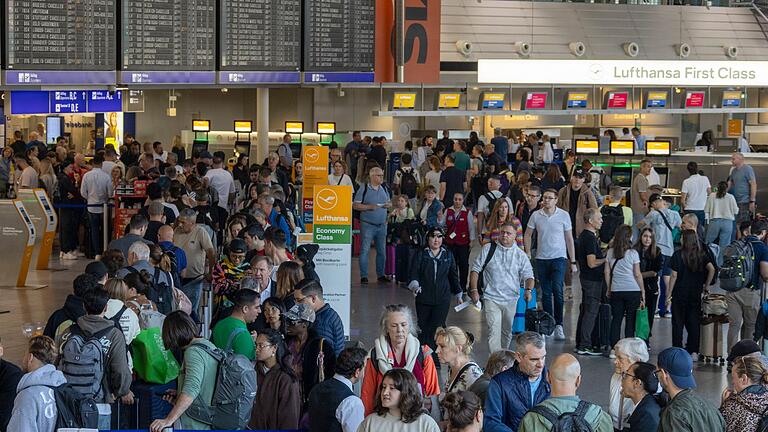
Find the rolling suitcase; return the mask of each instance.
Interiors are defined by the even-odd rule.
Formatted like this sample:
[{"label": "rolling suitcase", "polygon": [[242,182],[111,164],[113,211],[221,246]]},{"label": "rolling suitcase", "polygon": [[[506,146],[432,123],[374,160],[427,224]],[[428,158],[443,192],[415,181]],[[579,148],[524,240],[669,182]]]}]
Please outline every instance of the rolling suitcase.
[{"label": "rolling suitcase", "polygon": [[613,347],[611,346],[610,333],[612,314],[610,305],[606,303],[600,303],[598,311],[598,315],[592,334],[593,345],[594,344],[605,352],[609,352]]},{"label": "rolling suitcase", "polygon": [[396,245],[389,243],[386,246],[385,274],[387,276],[394,277],[396,274]]},{"label": "rolling suitcase", "polygon": [[526,302],[523,296],[518,299],[516,311],[513,323],[513,334],[521,333],[525,331],[525,319],[526,311],[530,309],[537,309],[536,294],[535,288],[532,292],[532,298],[530,302]]},{"label": "rolling suitcase", "polygon": [[144,382],[140,380],[135,380],[131,386],[131,390],[137,398],[137,408],[136,410],[138,418],[132,418],[130,424],[136,425],[138,429],[148,429],[153,420],[165,418],[174,406],[163,400],[163,394],[169,390],[175,390],[177,386],[175,379],[166,384],[152,384]]},{"label": "rolling suitcase", "polygon": [[706,315],[702,318],[700,342],[700,353],[705,363],[710,363],[724,365],[727,354],[728,353],[726,344],[727,340],[724,336],[725,330],[725,325],[728,321],[727,315]]},{"label": "rolling suitcase", "polygon": [[410,282],[408,279],[410,278],[409,272],[410,266],[409,264],[412,257],[412,248],[407,244],[398,244],[395,248],[395,273],[397,282],[406,284]]}]

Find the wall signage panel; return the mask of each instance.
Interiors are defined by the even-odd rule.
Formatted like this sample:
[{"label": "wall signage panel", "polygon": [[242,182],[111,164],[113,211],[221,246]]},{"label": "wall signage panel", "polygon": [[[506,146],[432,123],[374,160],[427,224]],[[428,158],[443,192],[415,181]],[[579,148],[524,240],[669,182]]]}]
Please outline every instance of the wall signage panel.
[{"label": "wall signage panel", "polygon": [[672,61],[650,60],[542,60],[520,59],[478,59],[478,83],[536,84],[556,84],[653,85],[706,86],[768,86],[768,61]]},{"label": "wall signage panel", "polygon": [[58,91],[10,91],[10,114],[14,115],[27,114],[63,114],[86,113],[121,112],[123,107],[122,100],[122,92],[111,93],[107,91],[62,90]]},{"label": "wall signage panel", "polygon": [[684,104],[685,108],[702,108],[704,105],[705,95],[705,91],[686,91],[686,96]]},{"label": "wall signage panel", "polygon": [[610,109],[626,109],[629,97],[628,92],[609,92],[608,94],[606,106]]}]

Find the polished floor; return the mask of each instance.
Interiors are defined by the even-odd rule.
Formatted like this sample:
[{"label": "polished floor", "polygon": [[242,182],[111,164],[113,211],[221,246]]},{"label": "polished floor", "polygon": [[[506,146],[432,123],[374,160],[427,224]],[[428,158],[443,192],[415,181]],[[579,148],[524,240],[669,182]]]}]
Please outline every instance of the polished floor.
[{"label": "polished floor", "polygon": [[[44,324],[51,312],[61,306],[65,298],[72,290],[71,281],[87,264],[86,260],[60,262],[56,259],[51,259],[52,270],[30,272],[27,284],[47,284],[45,288],[34,290],[10,289],[0,289],[0,312],[9,311],[0,315],[0,335],[4,349],[4,359],[18,363],[23,355],[26,341],[22,329],[23,324],[38,321]],[[358,263],[356,257],[353,261],[352,284],[351,339],[362,341],[368,348],[378,333],[378,317],[384,305],[394,303],[413,304],[413,296],[410,291],[398,287],[394,284],[378,284],[374,282],[366,286],[359,285]],[[602,357],[580,357],[583,378],[579,393],[581,397],[604,406],[608,404],[608,388],[613,366],[612,360]],[[481,313],[471,307],[457,313],[451,310],[448,319],[448,325],[458,325],[476,336],[474,359],[483,366],[488,356],[485,322]],[[721,392],[728,382],[728,376],[724,367],[701,363],[695,363],[694,368],[699,390],[708,399],[718,405]],[[576,312],[580,299],[578,284],[573,289],[574,300],[566,302],[566,342],[548,340],[548,361],[561,352],[571,352],[574,348],[574,334],[577,317]],[[652,350],[651,361],[655,363],[655,354],[671,344],[671,319],[656,320],[651,346]],[[372,250],[371,257],[370,275],[374,275],[373,258],[375,254]]]}]

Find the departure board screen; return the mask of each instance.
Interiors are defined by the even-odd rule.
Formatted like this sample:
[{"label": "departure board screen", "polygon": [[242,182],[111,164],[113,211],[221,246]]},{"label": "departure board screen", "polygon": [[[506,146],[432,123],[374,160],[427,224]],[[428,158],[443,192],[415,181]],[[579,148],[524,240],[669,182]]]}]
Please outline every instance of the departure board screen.
[{"label": "departure board screen", "polygon": [[108,71],[115,71],[116,47],[116,0],[6,0],[5,50],[7,67],[6,78],[8,84],[106,84],[115,83],[115,74]]},{"label": "departure board screen", "polygon": [[[321,72],[363,72],[367,75],[373,72],[375,53],[375,0],[305,0],[304,59],[305,57],[304,69],[308,72],[305,77],[305,81],[314,82],[326,82],[336,80],[333,74],[325,74]],[[346,79],[342,76],[335,76],[341,80]]]},{"label": "departure board screen", "polygon": [[215,70],[216,20],[216,0],[122,0],[122,67],[121,82],[128,83],[162,84],[169,83],[207,83],[211,80],[215,81]]}]

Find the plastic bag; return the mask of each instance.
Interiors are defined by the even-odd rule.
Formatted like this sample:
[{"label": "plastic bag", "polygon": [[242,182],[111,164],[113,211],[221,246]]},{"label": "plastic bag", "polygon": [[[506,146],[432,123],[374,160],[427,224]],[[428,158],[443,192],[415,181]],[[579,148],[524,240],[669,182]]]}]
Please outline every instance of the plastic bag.
[{"label": "plastic bag", "polygon": [[635,336],[642,339],[648,341],[650,333],[650,328],[647,309],[645,308],[639,308],[636,313],[635,328]]},{"label": "plastic bag", "polygon": [[162,339],[160,328],[148,328],[140,332],[131,344],[131,348],[135,373],[145,382],[156,384],[165,384],[178,377],[179,373],[179,367],[178,363],[171,353],[165,349]]}]

